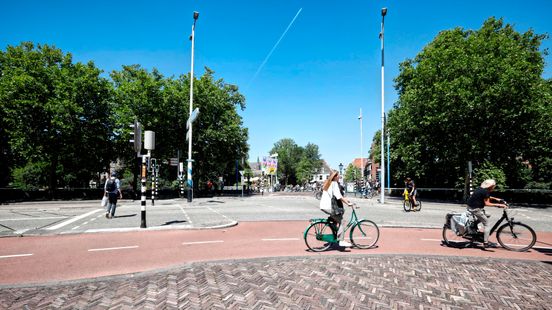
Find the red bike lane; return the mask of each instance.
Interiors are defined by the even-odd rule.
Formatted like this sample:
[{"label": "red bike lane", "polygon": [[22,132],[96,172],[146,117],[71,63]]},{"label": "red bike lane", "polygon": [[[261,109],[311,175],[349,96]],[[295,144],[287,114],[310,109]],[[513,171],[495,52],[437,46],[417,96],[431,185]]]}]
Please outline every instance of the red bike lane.
[{"label": "red bike lane", "polygon": [[303,233],[309,223],[305,221],[271,221],[269,222],[240,222],[237,226],[223,229],[151,231],[100,233],[88,234],[0,238],[0,285],[32,284],[92,278],[148,271],[178,266],[193,262],[198,262],[252,258],[295,256],[312,256],[342,254],[363,255],[403,254],[412,255],[413,261],[427,255],[462,256],[480,257],[487,259],[498,258],[545,261],[552,261],[552,232],[537,232],[537,242],[534,248],[527,252],[513,252],[499,247],[494,249],[468,248],[463,249],[449,248],[441,244],[441,229],[380,227],[380,237],[376,247],[371,249],[347,249],[339,248],[320,253],[309,252],[303,240]]}]

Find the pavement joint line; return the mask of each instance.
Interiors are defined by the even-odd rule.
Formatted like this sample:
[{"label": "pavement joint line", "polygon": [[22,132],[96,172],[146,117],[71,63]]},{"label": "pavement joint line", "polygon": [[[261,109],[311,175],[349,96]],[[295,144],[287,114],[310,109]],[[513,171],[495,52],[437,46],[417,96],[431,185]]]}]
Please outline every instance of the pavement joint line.
[{"label": "pavement joint line", "polygon": [[31,256],[34,254],[16,254],[12,255],[8,255],[0,256],[0,259],[9,258],[22,257]]},{"label": "pavement joint line", "polygon": [[118,247],[106,248],[102,248],[88,249],[89,252],[100,251],[120,250],[127,249],[132,249],[140,247],[136,245],[134,246],[128,246]]},{"label": "pavement joint line", "polygon": [[215,213],[221,216],[225,219],[229,221],[233,221],[233,220],[229,218],[225,215],[224,215],[213,209],[209,206],[206,206],[206,208]]},{"label": "pavement joint line", "polygon": [[97,209],[92,211],[91,211],[81,215],[75,217],[66,221],[60,223],[54,226],[46,228],[48,230],[55,230],[70,224],[83,218],[85,218],[97,212],[102,211],[104,210],[102,209]]},{"label": "pavement joint line", "polygon": [[189,245],[204,244],[221,243],[225,242],[222,240],[214,240],[212,241],[206,241],[190,242],[183,242],[182,245]]},{"label": "pavement joint line", "polygon": [[260,239],[263,241],[297,241],[301,239],[298,238],[268,238],[264,239]]},{"label": "pavement joint line", "polygon": [[22,218],[6,219],[2,219],[2,221],[12,221],[29,220],[43,220],[56,219],[67,218],[63,216],[61,217],[32,217]]}]

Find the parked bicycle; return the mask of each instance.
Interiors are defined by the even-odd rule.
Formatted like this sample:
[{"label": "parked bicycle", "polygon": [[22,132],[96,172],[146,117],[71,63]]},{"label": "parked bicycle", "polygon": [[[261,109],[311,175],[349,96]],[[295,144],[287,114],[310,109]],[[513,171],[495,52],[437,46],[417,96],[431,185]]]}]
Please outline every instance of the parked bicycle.
[{"label": "parked bicycle", "polygon": [[[496,237],[499,244],[504,248],[508,250],[520,252],[526,251],[532,248],[536,242],[536,233],[531,227],[518,221],[515,221],[513,217],[509,216],[507,209],[504,209],[502,216],[494,225],[490,232],[491,236],[496,230]],[[443,239],[443,243],[448,246],[455,247],[462,247],[473,246],[476,242],[483,243],[483,237],[484,233],[478,230],[478,226],[479,222],[473,214],[468,210],[464,216],[467,216],[467,222],[463,226],[461,222],[459,227],[453,227],[453,225],[458,225],[458,217],[463,215],[460,213],[451,213],[447,214],[442,233]],[[502,225],[500,224],[504,221],[507,221]],[[505,201],[501,202],[508,205]]]},{"label": "parked bicycle", "polygon": [[[335,222],[329,218],[318,218],[310,220],[311,223],[304,232],[304,239],[305,243],[309,249],[315,252],[320,252],[329,249],[333,244],[337,244],[339,241],[337,236],[338,228]],[[379,238],[379,227],[373,222],[366,219],[359,219],[355,211],[358,207],[354,204],[351,208],[352,211],[350,219],[343,231],[344,235],[350,228],[349,238],[352,244],[356,247],[362,249],[367,249],[375,246]]]},{"label": "parked bicycle", "polygon": [[320,200],[322,196],[323,192],[322,190],[316,190],[314,193],[315,198],[318,200]]},{"label": "parked bicycle", "polygon": [[413,200],[409,193],[407,189],[405,189],[403,193],[404,198],[403,203],[403,207],[406,212],[414,211],[421,211],[422,206],[422,202],[421,202],[418,197],[417,202],[417,204],[414,204]]}]

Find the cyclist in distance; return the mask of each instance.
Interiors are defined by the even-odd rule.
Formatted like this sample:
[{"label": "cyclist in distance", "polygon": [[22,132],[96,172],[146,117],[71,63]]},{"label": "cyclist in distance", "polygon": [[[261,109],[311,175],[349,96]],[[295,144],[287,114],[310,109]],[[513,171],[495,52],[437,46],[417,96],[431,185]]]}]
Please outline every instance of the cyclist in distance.
[{"label": "cyclist in distance", "polygon": [[[324,212],[329,214],[331,219],[339,226],[337,236],[339,240],[339,245],[343,247],[351,247],[352,245],[348,242],[343,240],[344,238],[343,230],[345,225],[342,224],[343,217],[344,213],[343,202],[350,206],[352,203],[344,197],[340,189],[340,185],[338,184],[339,176],[338,171],[334,171],[330,176],[325,182],[322,188],[323,192],[320,203],[320,209]],[[337,199],[339,210],[332,210],[331,204],[331,200],[333,196]]]},{"label": "cyclist in distance", "polygon": [[409,177],[407,177],[406,180],[405,185],[408,191],[409,195],[410,199],[411,198],[414,205],[415,206],[419,205],[418,204],[416,200],[417,190],[416,186],[413,180]]},{"label": "cyclist in distance", "polygon": [[507,208],[507,205],[500,203],[492,203],[491,200],[501,202],[502,200],[498,198],[492,197],[491,198],[490,193],[495,190],[496,185],[496,181],[492,179],[488,179],[482,182],[480,187],[474,191],[467,201],[468,206],[468,210],[483,224],[484,228],[484,244],[483,244],[485,248],[492,247],[496,247],[496,244],[488,241],[491,227],[488,222],[488,218],[483,207],[488,206],[492,206],[502,208]]}]

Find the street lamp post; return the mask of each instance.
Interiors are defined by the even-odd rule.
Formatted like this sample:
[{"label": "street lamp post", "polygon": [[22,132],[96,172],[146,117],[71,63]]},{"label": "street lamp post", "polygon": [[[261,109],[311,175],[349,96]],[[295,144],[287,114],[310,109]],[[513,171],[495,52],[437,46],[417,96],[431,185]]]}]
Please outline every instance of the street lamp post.
[{"label": "street lamp post", "polygon": [[341,163],[339,164],[340,174],[340,180],[342,184],[343,182],[343,164]]},{"label": "street lamp post", "polygon": [[[191,60],[190,83],[190,90],[189,113],[189,120],[193,119],[192,118],[193,98],[193,82],[194,76],[193,72],[194,68],[194,54],[195,32],[195,25],[197,20],[199,16],[199,13],[194,11],[193,16],[194,21],[192,26],[192,30],[190,38],[191,42]],[[188,188],[187,199],[191,204],[193,197],[193,192],[192,169],[192,123],[190,120],[189,124],[188,149],[187,172],[187,180]]]},{"label": "street lamp post", "polygon": [[381,148],[380,169],[380,173],[381,194],[380,201],[383,205],[384,201],[385,181],[385,170],[384,143],[385,129],[385,125],[384,98],[384,18],[387,12],[387,8],[382,8],[381,13],[382,17],[380,37],[381,43],[381,105]]},{"label": "street lamp post", "polygon": [[363,187],[364,185],[364,169],[363,150],[363,139],[362,120],[362,110],[360,107],[360,114],[358,118],[360,121],[360,152],[361,158],[360,156],[361,162],[361,175]]}]

